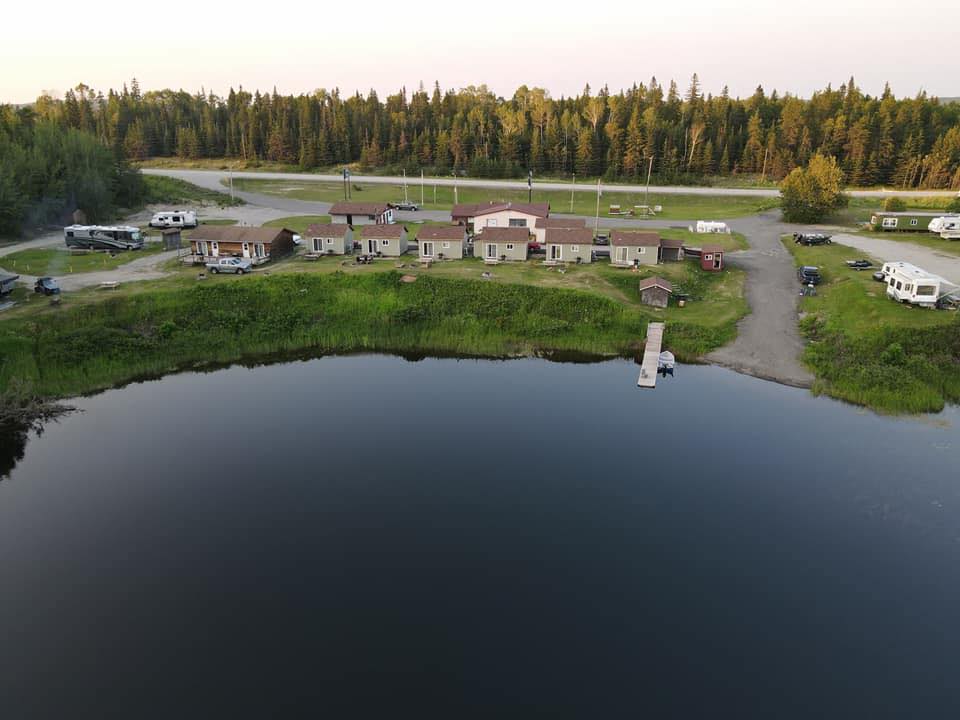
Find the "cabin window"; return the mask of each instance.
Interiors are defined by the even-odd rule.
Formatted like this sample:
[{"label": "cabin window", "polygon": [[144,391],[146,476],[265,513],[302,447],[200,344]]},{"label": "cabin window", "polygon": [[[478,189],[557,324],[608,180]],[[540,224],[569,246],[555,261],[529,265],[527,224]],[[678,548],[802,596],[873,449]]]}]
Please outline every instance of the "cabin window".
[{"label": "cabin window", "polygon": [[711,254],[707,254],[705,255],[704,256],[704,260],[708,260],[706,261],[712,260],[712,256],[713,257]]},{"label": "cabin window", "polygon": [[887,228],[893,228],[897,227],[898,219],[894,217],[883,218],[882,227]]},{"label": "cabin window", "polygon": [[497,219],[489,219],[487,222],[487,227],[496,227],[497,225]]},{"label": "cabin window", "polygon": [[896,288],[898,291],[902,289],[902,283],[899,281],[897,281],[896,284]]},{"label": "cabin window", "polygon": [[935,294],[936,290],[935,286],[926,286],[918,285],[917,288],[916,294],[922,296],[930,296]]},{"label": "cabin window", "polygon": [[510,243],[509,242],[506,246],[506,249],[509,250],[513,250],[514,248],[514,244]]},{"label": "cabin window", "polygon": [[330,245],[334,244],[334,240],[331,238],[327,238],[326,240],[326,244]]},{"label": "cabin window", "polygon": [[67,231],[66,235],[68,236],[66,237],[74,237],[74,232],[72,231]]},{"label": "cabin window", "polygon": [[918,224],[918,219],[915,218],[910,220],[910,225],[913,226],[917,226]]},{"label": "cabin window", "polygon": [[579,246],[577,245],[571,245],[571,251],[574,252],[579,252]]},{"label": "cabin window", "polygon": [[442,244],[442,248],[445,249],[449,249],[450,247],[450,243],[448,242],[443,242]]},{"label": "cabin window", "polygon": [[381,242],[382,246],[388,246],[389,244],[389,240],[385,239],[382,239]]},{"label": "cabin window", "polygon": [[510,218],[509,221],[509,227],[527,227],[527,219],[522,219]]}]

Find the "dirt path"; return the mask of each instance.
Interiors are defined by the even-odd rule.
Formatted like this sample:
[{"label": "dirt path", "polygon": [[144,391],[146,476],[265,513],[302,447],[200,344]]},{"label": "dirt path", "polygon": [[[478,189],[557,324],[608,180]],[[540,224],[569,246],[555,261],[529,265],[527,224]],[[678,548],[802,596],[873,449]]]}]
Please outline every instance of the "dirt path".
[{"label": "dirt path", "polygon": [[[960,256],[939,252],[932,248],[905,241],[899,241],[841,233],[833,235],[833,242],[840,243],[860,250],[883,262],[898,261],[908,262],[955,283],[960,285]],[[945,244],[952,241],[943,240]]]},{"label": "dirt path", "polygon": [[727,263],[747,270],[746,295],[751,311],[738,325],[738,336],[734,342],[707,355],[706,360],[742,373],[798,387],[810,387],[814,376],[799,362],[804,346],[797,325],[798,286],[793,259],[779,239],[781,234],[796,231],[796,227],[785,225],[779,221],[779,210],[757,216],[728,221],[733,230],[743,233],[750,244],[750,250],[726,254]]}]

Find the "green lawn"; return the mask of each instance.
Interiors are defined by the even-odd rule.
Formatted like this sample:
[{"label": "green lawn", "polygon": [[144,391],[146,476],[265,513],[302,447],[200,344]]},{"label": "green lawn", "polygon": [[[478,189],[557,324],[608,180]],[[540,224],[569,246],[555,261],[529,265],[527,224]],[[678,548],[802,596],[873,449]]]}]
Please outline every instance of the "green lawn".
[{"label": "green lawn", "polygon": [[[777,199],[746,196],[713,196],[660,194],[650,191],[649,205],[662,205],[664,211],[656,217],[663,219],[706,219],[729,218],[753,214],[778,205]],[[343,200],[343,184],[338,182],[265,180],[235,177],[233,186],[237,189],[304,200],[334,202]],[[352,201],[398,202],[404,198],[402,184],[363,184],[354,183],[351,187]],[[527,202],[527,191],[489,188],[462,187],[457,189],[456,200],[463,203],[497,200]],[[623,210],[645,203],[644,193],[625,193],[614,190],[604,189],[600,204],[601,227],[604,219],[611,217],[608,213],[610,205],[619,204]],[[428,181],[423,191],[423,208],[429,210],[449,210],[454,203],[454,188],[446,186],[433,186]],[[571,213],[571,192],[538,190],[534,185],[533,202],[550,202],[552,213]],[[578,191],[574,195],[572,214],[594,217],[596,213],[596,192]],[[411,179],[407,189],[409,199],[421,203],[421,191],[418,179]]]},{"label": "green lawn", "polygon": [[114,269],[133,260],[162,252],[162,243],[148,243],[140,250],[118,252],[112,255],[108,252],[75,253],[65,248],[43,248],[23,250],[0,258],[0,266],[11,272],[33,275],[62,275],[72,273],[81,273]]},{"label": "green lawn", "polygon": [[[844,225],[857,225],[869,222],[871,217],[874,213],[882,211],[882,198],[851,197],[847,207],[836,212],[826,219],[825,223]],[[907,196],[902,198],[907,202],[907,210],[935,211],[942,210],[952,201],[951,197],[934,196],[928,197]]]},{"label": "green lawn", "polygon": [[928,412],[941,410],[946,402],[960,402],[960,321],[956,312],[926,310],[894,302],[885,296],[885,284],[872,280],[872,270],[856,271],[846,267],[843,261],[863,257],[862,251],[838,245],[808,247],[796,245],[790,236],[784,236],[783,242],[799,265],[818,265],[824,278],[815,297],[801,297],[800,306],[805,316],[799,325],[809,341],[803,360],[816,374],[815,391],[885,412]]}]

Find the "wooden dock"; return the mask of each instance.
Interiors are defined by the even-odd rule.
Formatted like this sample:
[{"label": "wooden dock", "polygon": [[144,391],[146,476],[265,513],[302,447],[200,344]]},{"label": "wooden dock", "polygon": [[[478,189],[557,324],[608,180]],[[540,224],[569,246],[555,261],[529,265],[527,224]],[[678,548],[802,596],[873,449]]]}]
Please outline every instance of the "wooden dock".
[{"label": "wooden dock", "polygon": [[646,344],[642,361],[640,374],[637,385],[646,388],[654,388],[656,384],[659,357],[661,350],[662,341],[665,324],[661,322],[649,322],[647,330]]}]

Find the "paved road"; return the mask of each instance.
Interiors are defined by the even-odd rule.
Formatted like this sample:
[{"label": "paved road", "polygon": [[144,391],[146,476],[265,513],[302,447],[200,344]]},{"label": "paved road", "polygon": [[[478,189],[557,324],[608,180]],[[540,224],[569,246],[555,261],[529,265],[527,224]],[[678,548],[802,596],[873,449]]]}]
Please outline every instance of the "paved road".
[{"label": "paved road", "polygon": [[[779,197],[779,190],[771,188],[725,188],[681,186],[650,186],[656,193],[693,195]],[[146,174],[163,175],[178,178],[209,189],[224,191],[224,186],[220,181],[228,178],[229,172],[218,170],[202,170],[151,168],[142,170]],[[342,182],[341,175],[295,173],[236,171],[232,173],[234,178],[246,178],[268,180]],[[442,186],[477,187],[511,189],[527,189],[526,181],[495,180],[494,179],[452,178],[430,178],[426,182]],[[955,196],[957,192],[948,190],[913,191],[855,190],[848,193],[855,197],[886,197],[891,195],[914,196]],[[534,182],[535,188],[542,190],[582,191],[589,192],[597,189],[594,183]],[[352,181],[373,184],[401,184],[404,178],[394,176],[352,175]],[[625,185],[605,185],[611,191],[636,193],[645,191],[645,185]],[[408,185],[415,188],[420,180],[416,178],[407,178]]]},{"label": "paved road", "polygon": [[799,362],[804,345],[798,329],[798,286],[793,259],[779,239],[781,234],[797,231],[796,226],[781,224],[778,211],[770,211],[761,215],[729,221],[731,228],[744,234],[750,245],[750,250],[726,254],[726,262],[747,271],[746,296],[752,312],[738,323],[738,335],[734,342],[707,355],[707,360],[742,373],[799,387],[810,387],[814,376]]},{"label": "paved road", "polygon": [[[858,249],[882,262],[897,261],[908,262],[960,285],[960,257],[914,243],[840,233],[833,235],[833,241]],[[944,245],[952,241],[944,240]]]}]

